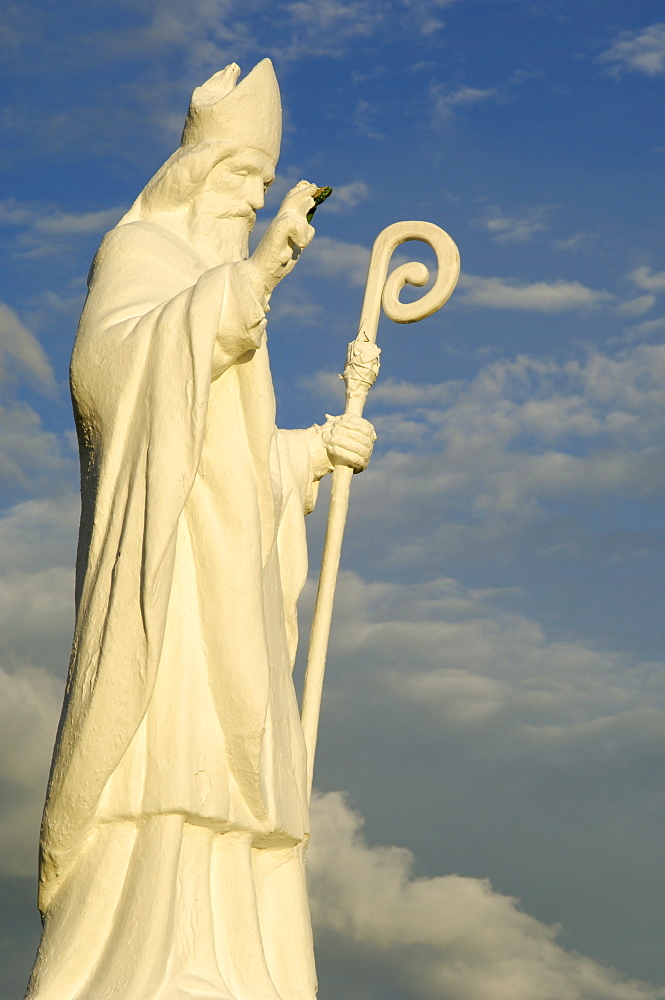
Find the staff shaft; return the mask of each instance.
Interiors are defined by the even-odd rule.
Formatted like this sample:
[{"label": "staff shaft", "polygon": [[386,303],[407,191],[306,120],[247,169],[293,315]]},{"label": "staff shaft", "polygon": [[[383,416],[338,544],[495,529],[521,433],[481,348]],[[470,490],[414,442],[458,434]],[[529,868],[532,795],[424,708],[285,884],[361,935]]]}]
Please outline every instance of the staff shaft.
[{"label": "staff shaft", "polygon": [[[350,344],[343,376],[346,387],[346,413],[362,416],[368,392],[378,373],[380,352],[375,343],[382,305],[387,316],[395,322],[408,324],[433,314],[447,301],[459,277],[459,251],[448,234],[433,224],[419,221],[407,221],[390,225],[377,236],[372,250],[357,339]],[[334,468],[328,522],[310,639],[309,653],[304,686],[301,718],[307,754],[307,793],[311,795],[320,710],[336,583],[349,501],[350,486],[353,472],[350,467],[339,465]],[[387,277],[391,255],[398,246],[409,240],[421,240],[433,248],[437,258],[437,277],[432,287],[420,300],[403,304],[398,295],[405,284],[425,286],[429,275],[426,267],[419,263],[402,264]]]},{"label": "staff shaft", "polygon": [[[310,798],[312,789],[315,754],[326,661],[336,585],[348,507],[353,470],[349,466],[338,465],[333,469],[330,507],[319,581],[310,636],[309,653],[304,687],[301,718],[307,753],[307,791]],[[354,397],[348,401],[345,411],[362,416],[364,400]]]}]

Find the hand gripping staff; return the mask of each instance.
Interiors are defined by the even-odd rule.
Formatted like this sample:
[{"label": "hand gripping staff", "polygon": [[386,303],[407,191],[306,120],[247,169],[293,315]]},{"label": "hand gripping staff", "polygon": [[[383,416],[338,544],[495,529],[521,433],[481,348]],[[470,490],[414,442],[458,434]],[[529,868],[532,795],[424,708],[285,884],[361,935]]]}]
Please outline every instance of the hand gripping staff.
[{"label": "hand gripping staff", "polygon": [[[362,416],[367,395],[378,374],[380,349],[375,344],[382,305],[387,317],[398,323],[412,323],[432,315],[447,301],[456,286],[460,271],[459,251],[450,236],[435,224],[419,221],[405,221],[390,225],[379,234],[372,249],[358,335],[349,345],[343,377],[346,389],[345,412]],[[307,754],[308,794],[311,798],[315,753],[322,692],[334,597],[353,470],[348,466],[336,465],[333,472],[330,508],[317,595],[311,631],[301,716]],[[406,284],[422,287],[430,277],[427,267],[421,262],[406,263],[398,267],[387,277],[389,263],[393,253],[400,244],[412,240],[419,240],[431,246],[437,257],[437,275],[433,287],[415,302],[401,303],[398,295]]]}]

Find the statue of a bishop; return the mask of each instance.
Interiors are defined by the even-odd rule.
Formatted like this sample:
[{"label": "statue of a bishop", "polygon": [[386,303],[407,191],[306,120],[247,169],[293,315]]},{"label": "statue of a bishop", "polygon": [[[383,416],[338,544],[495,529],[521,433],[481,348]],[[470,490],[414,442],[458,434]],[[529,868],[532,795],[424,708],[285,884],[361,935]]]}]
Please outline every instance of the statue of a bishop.
[{"label": "statue of a bishop", "polygon": [[77,566],[75,638],[65,700],[53,761],[41,835],[40,907],[45,928],[27,994],[36,1000],[314,1000],[316,986],[303,854],[309,831],[305,750],[292,674],[296,645],[296,602],[307,574],[304,514],[313,508],[319,479],[340,462],[361,471],[369,461],[375,432],[361,417],[336,417],[304,430],[278,430],[266,343],[266,312],[271,294],[315,234],[307,219],[316,185],[303,181],[290,191],[252,256],[247,239],[277,164],[281,134],[281,104],[272,64],[264,59],[238,84],[239,66],[232,64],[194,91],[180,147],[152,178],[127,214],[104,239],[95,258],[71,364],[71,383],[81,454],[82,508]]}]

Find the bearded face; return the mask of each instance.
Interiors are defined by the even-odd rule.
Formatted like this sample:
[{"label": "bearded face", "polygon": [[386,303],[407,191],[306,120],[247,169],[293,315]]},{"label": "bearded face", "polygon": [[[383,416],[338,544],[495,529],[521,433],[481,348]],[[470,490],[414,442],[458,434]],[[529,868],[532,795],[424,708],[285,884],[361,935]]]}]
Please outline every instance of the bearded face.
[{"label": "bearded face", "polygon": [[248,254],[248,238],[255,223],[256,211],[263,206],[266,188],[273,182],[276,162],[274,157],[260,149],[219,142],[199,144],[179,149],[153,177],[122,222],[149,220],[175,232],[212,261],[244,259]]},{"label": "bearded face", "polygon": [[258,149],[246,148],[235,151],[218,162],[209,173],[192,202],[191,211],[198,219],[245,219],[250,230],[253,226],[257,210],[263,207],[265,192],[274,179],[275,164],[268,154]]},{"label": "bearded face", "polygon": [[255,212],[263,206],[265,190],[273,180],[280,147],[282,114],[279,89],[270,60],[264,59],[238,83],[240,68],[234,62],[214,75],[193,93],[180,146],[148,183],[137,200],[118,224],[148,220],[167,228],[188,242],[210,262],[239,259],[247,255],[247,240],[255,221]]}]

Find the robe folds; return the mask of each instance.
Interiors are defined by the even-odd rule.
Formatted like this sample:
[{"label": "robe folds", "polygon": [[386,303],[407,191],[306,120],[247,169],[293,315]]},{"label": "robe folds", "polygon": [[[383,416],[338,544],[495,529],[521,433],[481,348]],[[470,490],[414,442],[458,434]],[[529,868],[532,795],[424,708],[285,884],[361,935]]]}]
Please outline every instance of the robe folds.
[{"label": "robe folds", "polygon": [[150,823],[158,817],[176,816],[197,828],[247,837],[251,847],[289,851],[306,842],[308,831],[305,749],[291,673],[296,649],[296,604],[307,570],[303,514],[313,507],[316,490],[313,457],[321,447],[319,430],[282,431],[275,428],[275,404],[266,346],[221,364],[215,351],[220,330],[230,337],[259,325],[265,315],[250,286],[247,260],[211,266],[171,231],[149,221],[120,224],[105,237],[93,264],[71,365],[71,383],[81,455],[82,505],[76,588],[77,617],[71,664],[45,808],[41,841],[40,907],[46,918],[62,887],[75,877],[82,855],[102,827]]}]

